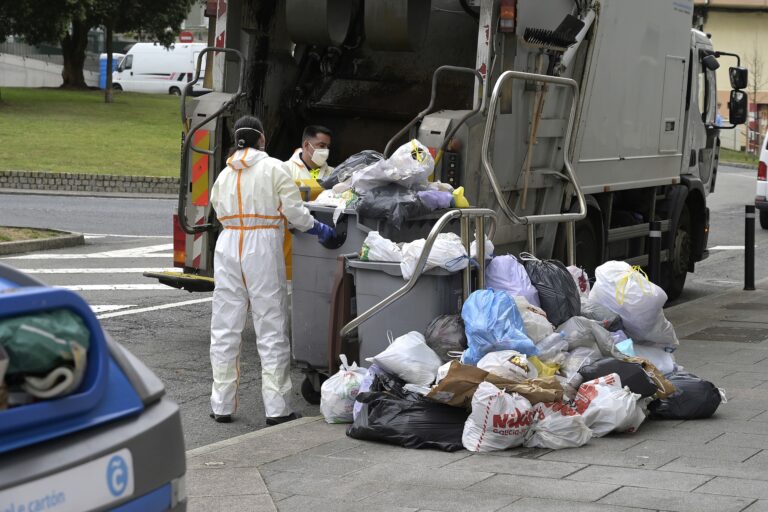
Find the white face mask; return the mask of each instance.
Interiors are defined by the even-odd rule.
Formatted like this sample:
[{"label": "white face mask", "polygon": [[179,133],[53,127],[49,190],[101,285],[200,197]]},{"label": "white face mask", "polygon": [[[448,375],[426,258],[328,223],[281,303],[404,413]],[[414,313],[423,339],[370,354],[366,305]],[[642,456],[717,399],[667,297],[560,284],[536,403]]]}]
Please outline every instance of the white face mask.
[{"label": "white face mask", "polygon": [[325,164],[329,155],[329,149],[325,148],[317,149],[310,143],[310,145],[313,149],[313,154],[311,158],[312,162],[316,164],[317,166],[321,166]]}]

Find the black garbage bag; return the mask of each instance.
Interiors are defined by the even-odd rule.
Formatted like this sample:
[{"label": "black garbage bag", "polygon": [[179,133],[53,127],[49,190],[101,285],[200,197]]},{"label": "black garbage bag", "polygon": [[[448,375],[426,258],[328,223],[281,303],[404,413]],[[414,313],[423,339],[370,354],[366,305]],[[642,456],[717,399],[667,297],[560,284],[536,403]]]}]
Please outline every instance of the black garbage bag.
[{"label": "black garbage bag", "polygon": [[579,372],[583,377],[585,382],[592,380],[614,373],[618,374],[620,378],[622,386],[628,386],[631,392],[641,395],[643,398],[652,396],[657,393],[658,389],[652,378],[648,375],[640,364],[623,361],[613,358],[606,358],[582,367]]},{"label": "black garbage bag", "polygon": [[674,385],[677,391],[665,399],[656,400],[650,403],[648,407],[651,418],[660,419],[675,419],[679,420],[702,419],[711,417],[720,405],[722,398],[719,389],[712,383],[687,372],[682,371],[677,373],[665,375],[667,379]]},{"label": "black garbage bag", "polygon": [[433,402],[411,392],[405,399],[386,392],[359,393],[355,399],[365,405],[347,431],[348,436],[357,439],[382,442],[410,448],[432,448],[450,452],[463,449],[462,440],[464,425],[469,414],[464,408],[454,407]]},{"label": "black garbage bag", "polygon": [[365,150],[351,156],[334,168],[330,175],[324,179],[319,181],[320,185],[325,189],[329,189],[333,187],[337,184],[345,181],[357,171],[362,169],[372,164],[385,159],[381,153],[371,150]]},{"label": "black garbage bag", "polygon": [[436,352],[443,362],[447,362],[454,358],[448,357],[448,352],[457,351],[462,351],[467,348],[467,340],[464,328],[464,323],[460,315],[441,315],[432,320],[427,327],[425,334],[426,344]]},{"label": "black garbage bag", "polygon": [[415,191],[402,187],[396,184],[390,184],[385,186],[375,188],[361,196],[356,207],[357,211],[360,216],[376,219],[387,219],[398,231],[405,220],[428,214],[430,210],[419,200]]},{"label": "black garbage bag", "polygon": [[587,318],[600,322],[606,330],[613,332],[620,330],[623,330],[623,323],[621,317],[607,308],[587,298],[582,297],[580,307],[580,315]]},{"label": "black garbage bag", "polygon": [[522,262],[531,282],[538,292],[541,307],[547,314],[548,320],[554,325],[560,325],[572,317],[580,315],[581,304],[579,290],[573,278],[562,262],[555,260],[540,260],[533,258],[523,258]]}]

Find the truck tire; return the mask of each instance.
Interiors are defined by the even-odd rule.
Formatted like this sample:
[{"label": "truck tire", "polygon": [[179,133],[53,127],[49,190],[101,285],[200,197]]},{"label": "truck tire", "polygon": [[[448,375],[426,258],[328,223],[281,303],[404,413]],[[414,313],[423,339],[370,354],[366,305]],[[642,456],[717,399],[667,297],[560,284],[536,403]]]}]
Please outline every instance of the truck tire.
[{"label": "truck tire", "polygon": [[768,210],[761,210],[759,215],[760,225],[762,229],[768,229]]},{"label": "truck tire", "polygon": [[123,90],[121,85],[119,84],[113,84],[112,87],[113,90],[116,91],[121,91]]},{"label": "truck tire", "polygon": [[180,96],[181,94],[181,90],[177,87],[174,86],[169,89],[169,94],[171,95]]},{"label": "truck tire", "polygon": [[[301,395],[310,405],[319,405],[321,400],[321,393],[319,387],[316,389],[312,378],[307,375],[302,382],[301,389]],[[328,378],[324,375],[320,374],[317,375],[320,386]]]},{"label": "truck tire", "polygon": [[591,215],[583,220],[576,223],[575,230],[575,257],[576,265],[585,269],[589,276],[594,277],[596,267],[602,263],[601,241],[598,235],[598,229],[595,224]]},{"label": "truck tire", "polygon": [[667,294],[669,301],[677,299],[682,292],[685,282],[690,264],[693,246],[692,226],[690,212],[688,205],[686,203],[681,212],[673,245],[669,250],[669,260],[662,265],[662,286]]}]

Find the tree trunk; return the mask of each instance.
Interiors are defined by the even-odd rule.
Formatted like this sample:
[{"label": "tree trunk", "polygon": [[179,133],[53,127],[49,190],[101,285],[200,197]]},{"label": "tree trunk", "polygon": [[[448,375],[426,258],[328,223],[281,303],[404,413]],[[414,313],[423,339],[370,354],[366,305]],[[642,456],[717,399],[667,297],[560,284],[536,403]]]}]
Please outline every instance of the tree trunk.
[{"label": "tree trunk", "polygon": [[72,20],[72,26],[71,33],[67,33],[61,41],[63,61],[62,77],[63,81],[62,87],[69,88],[86,88],[87,86],[85,82],[84,75],[85,52],[88,41],[87,37],[89,28],[86,23],[80,20]]},{"label": "tree trunk", "polygon": [[107,55],[106,70],[105,99],[105,103],[113,103],[112,75],[113,63],[113,32],[112,21],[108,19],[106,26],[106,51]]}]

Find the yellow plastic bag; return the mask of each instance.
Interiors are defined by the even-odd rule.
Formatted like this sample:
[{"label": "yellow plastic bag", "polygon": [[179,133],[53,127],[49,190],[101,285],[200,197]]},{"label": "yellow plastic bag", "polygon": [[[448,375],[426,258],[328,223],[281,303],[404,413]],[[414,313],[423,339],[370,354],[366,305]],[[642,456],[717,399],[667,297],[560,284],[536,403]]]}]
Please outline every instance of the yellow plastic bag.
[{"label": "yellow plastic bag", "polygon": [[[319,183],[316,179],[303,179],[299,180],[296,180],[296,184],[301,188],[304,187],[308,187],[310,190],[310,195],[309,200],[315,200],[319,194],[325,190]],[[307,199],[302,196],[302,199]]]},{"label": "yellow plastic bag", "polygon": [[457,187],[453,192],[454,201],[457,208],[468,208],[470,205],[468,201],[464,196],[464,187]]},{"label": "yellow plastic bag", "polygon": [[561,365],[545,363],[540,360],[537,356],[529,356],[527,359],[529,363],[533,364],[537,371],[539,377],[545,377],[554,376],[558,371]]}]

